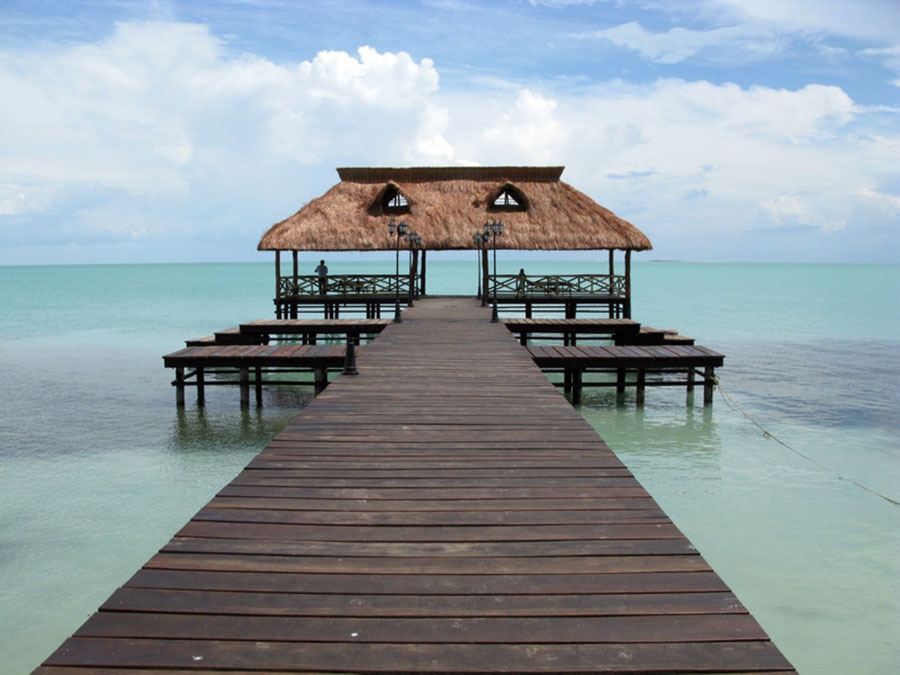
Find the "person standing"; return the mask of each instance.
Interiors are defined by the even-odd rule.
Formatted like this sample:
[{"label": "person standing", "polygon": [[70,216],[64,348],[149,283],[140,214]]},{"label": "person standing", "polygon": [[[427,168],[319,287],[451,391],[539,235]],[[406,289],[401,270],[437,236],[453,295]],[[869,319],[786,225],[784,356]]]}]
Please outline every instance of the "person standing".
[{"label": "person standing", "polygon": [[327,282],[328,268],[325,264],[325,260],[320,260],[320,264],[316,267],[315,272],[318,277],[319,293],[324,296],[327,292],[328,283]]},{"label": "person standing", "polygon": [[523,297],[525,296],[527,281],[527,276],[523,268],[519,268],[521,269],[516,277],[516,289],[517,297]]}]

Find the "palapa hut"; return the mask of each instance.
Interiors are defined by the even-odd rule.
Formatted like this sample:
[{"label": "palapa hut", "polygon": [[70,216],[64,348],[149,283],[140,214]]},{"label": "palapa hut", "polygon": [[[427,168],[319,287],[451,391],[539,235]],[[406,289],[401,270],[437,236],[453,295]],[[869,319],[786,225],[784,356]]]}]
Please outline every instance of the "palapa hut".
[{"label": "palapa hut", "polygon": [[[388,230],[390,221],[403,221],[420,236],[422,253],[421,274],[418,268],[418,250],[413,252],[408,282],[389,274],[380,284],[376,274],[335,280],[328,300],[364,298],[371,304],[379,294],[393,294],[402,282],[410,298],[425,289],[425,251],[481,248],[485,282],[483,287],[488,289],[487,248],[523,250],[609,250],[609,268],[607,274],[559,276],[566,298],[592,295],[630,314],[630,251],[651,249],[651,242],[641,231],[560,179],[564,167],[417,167],[413,168],[338,168],[341,182],[285,220],[273,225],[260,240],[258,250],[276,251],[277,296],[275,300],[279,315],[290,306],[295,317],[297,302],[312,301],[318,291],[313,279],[297,275],[298,251],[345,251],[392,250],[408,246]],[[500,220],[504,225],[503,234],[485,246],[472,235],[487,222]],[[559,296],[561,285],[536,282],[528,287],[529,298],[537,294],[543,299]],[[625,276],[614,276],[613,250],[625,251]],[[293,275],[282,276],[280,252],[292,251]],[[490,278],[502,288],[515,292],[506,279]],[[597,277],[589,281],[573,277]]]}]

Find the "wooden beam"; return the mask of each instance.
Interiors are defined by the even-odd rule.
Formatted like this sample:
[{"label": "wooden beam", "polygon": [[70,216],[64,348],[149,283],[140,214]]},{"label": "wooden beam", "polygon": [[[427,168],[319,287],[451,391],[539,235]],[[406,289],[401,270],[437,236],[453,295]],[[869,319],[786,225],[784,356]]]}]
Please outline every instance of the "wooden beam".
[{"label": "wooden beam", "polygon": [[205,381],[203,368],[198,366],[196,369],[197,397],[197,402],[198,406],[205,406]]},{"label": "wooden beam", "polygon": [[482,295],[482,306],[486,306],[488,303],[488,297],[490,296],[491,290],[489,286],[488,252],[487,246],[483,246],[481,249],[482,261],[482,286],[483,290]]},{"label": "wooden beam", "polygon": [[175,381],[176,389],[176,405],[183,408],[185,405],[185,386],[184,367],[176,367],[175,371],[176,377]]},{"label": "wooden beam", "polygon": [[418,268],[418,249],[412,249],[412,252],[409,275],[409,304],[412,306],[415,295],[416,285],[415,278]]},{"label": "wooden beam", "polygon": [[275,268],[276,290],[276,298],[281,298],[280,287],[280,250],[275,250]]},{"label": "wooden beam", "polygon": [[241,407],[244,408],[249,407],[249,367],[240,367],[239,370],[240,396]]},{"label": "wooden beam", "polygon": [[625,255],[625,289],[626,298],[624,310],[624,318],[631,319],[631,250],[626,250]]},{"label": "wooden beam", "polygon": [[425,297],[426,291],[426,250],[422,248],[421,280],[420,287],[420,294]]},{"label": "wooden beam", "polygon": [[704,370],[704,398],[703,402],[704,406],[712,405],[713,401],[714,386],[715,380],[714,371],[714,367],[710,366],[706,366]]}]

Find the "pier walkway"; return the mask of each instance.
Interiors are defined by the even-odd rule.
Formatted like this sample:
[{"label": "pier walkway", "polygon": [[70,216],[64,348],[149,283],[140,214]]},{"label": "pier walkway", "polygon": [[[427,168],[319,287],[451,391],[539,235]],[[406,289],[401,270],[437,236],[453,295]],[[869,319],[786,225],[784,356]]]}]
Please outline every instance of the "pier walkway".
[{"label": "pier walkway", "polygon": [[466,298],[423,299],[359,354],[357,377],[340,376],[268,444],[266,448],[36,671],[42,675],[135,670],[352,673],[611,673],[706,673],[793,672],[788,662],[738,600],[590,426],[555,389],[505,326],[488,322],[489,310]]}]

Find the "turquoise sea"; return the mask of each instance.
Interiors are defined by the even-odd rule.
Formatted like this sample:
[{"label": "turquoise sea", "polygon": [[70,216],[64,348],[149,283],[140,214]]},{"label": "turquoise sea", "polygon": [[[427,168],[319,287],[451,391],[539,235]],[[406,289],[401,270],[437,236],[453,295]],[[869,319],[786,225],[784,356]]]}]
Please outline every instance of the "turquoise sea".
[{"label": "turquoise sea", "polygon": [[[801,673],[900,673],[900,512],[900,486],[900,265],[744,264],[638,262],[634,264],[634,318],[656,328],[674,328],[727,355],[720,381],[737,410],[718,392],[713,408],[687,407],[681,388],[648,389],[646,408],[637,410],[631,392],[622,406],[607,389],[587,390],[581,410],[742,600]],[[312,396],[308,389],[267,388],[264,408],[241,412],[234,387],[210,388],[207,408],[176,410],[170,372],[162,368],[161,355],[179,348],[185,339],[272,314],[272,262],[232,264],[0,267],[0,653],[0,673],[25,673],[40,663],[262,447]],[[475,293],[475,256],[433,256],[428,259],[428,292],[435,294]],[[605,256],[514,260],[501,251],[500,273],[595,272],[605,270]],[[328,259],[332,273],[393,271],[392,258]]]}]

